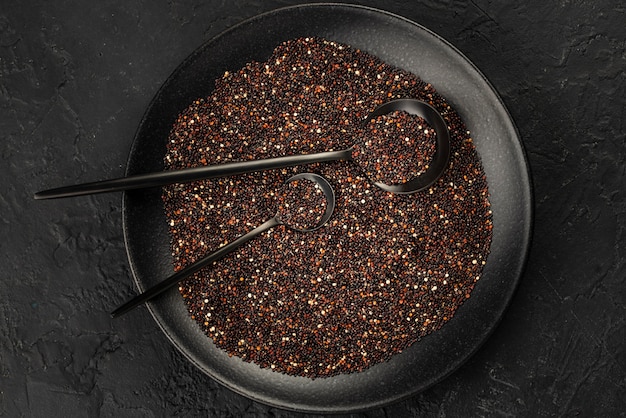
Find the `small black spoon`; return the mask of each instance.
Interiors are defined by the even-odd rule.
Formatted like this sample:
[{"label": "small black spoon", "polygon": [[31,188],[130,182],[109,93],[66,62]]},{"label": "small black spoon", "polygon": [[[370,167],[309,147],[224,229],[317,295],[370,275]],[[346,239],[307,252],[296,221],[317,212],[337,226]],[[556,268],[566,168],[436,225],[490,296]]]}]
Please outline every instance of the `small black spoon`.
[{"label": "small black spoon", "polygon": [[309,227],[290,225],[287,220],[282,220],[280,211],[270,219],[249,232],[211,254],[201,259],[138,295],[116,309],[111,313],[112,317],[118,317],[169,289],[182,280],[212,263],[217,261],[260,234],[278,225],[284,225],[293,230],[300,232],[310,232],[320,228],[328,222],[332,216],[335,206],[335,196],[333,188],[325,178],[319,175],[311,173],[302,173],[290,177],[285,184],[302,179],[311,181],[316,184],[320,188],[324,195],[326,203],[326,208],[324,213],[316,224]]},{"label": "small black spoon", "polygon": [[[353,161],[353,147],[343,150],[281,157],[241,162],[235,162],[209,166],[136,175],[127,177],[56,188],[35,193],[34,199],[50,199],[161,186],[174,183],[181,183],[203,179],[207,179],[315,163],[340,160]],[[382,115],[398,111],[404,111],[412,115],[421,116],[435,130],[437,141],[435,154],[426,172],[404,183],[390,185],[379,182],[373,182],[377,187],[389,192],[403,194],[413,193],[429,187],[441,176],[447,167],[450,154],[450,138],[446,123],[438,111],[428,104],[417,99],[398,99],[384,103],[367,116],[366,123]]]}]

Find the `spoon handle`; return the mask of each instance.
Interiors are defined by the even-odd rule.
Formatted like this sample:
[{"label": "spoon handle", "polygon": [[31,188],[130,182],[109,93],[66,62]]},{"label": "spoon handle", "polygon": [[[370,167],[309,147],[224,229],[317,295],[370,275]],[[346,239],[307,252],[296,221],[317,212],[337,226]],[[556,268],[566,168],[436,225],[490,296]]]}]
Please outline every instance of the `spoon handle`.
[{"label": "spoon handle", "polygon": [[181,183],[204,179],[232,176],[240,174],[321,162],[340,160],[351,160],[352,149],[288,156],[241,162],[234,162],[216,165],[136,175],[132,176],[56,188],[35,193],[34,198],[38,200],[47,199],[69,197],[161,186],[174,183]]},{"label": "spoon handle", "polygon": [[256,228],[219,249],[213,253],[199,260],[174,274],[131,299],[116,309],[111,314],[112,317],[118,317],[169,289],[182,280],[188,277],[203,268],[220,259],[260,234],[275,226],[281,224],[277,217],[272,218]]}]

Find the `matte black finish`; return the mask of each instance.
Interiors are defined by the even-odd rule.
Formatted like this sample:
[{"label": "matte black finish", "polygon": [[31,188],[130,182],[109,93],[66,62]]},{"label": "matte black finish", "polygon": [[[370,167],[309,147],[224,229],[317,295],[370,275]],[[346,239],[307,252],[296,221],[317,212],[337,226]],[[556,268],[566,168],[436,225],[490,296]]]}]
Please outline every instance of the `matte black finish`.
[{"label": "matte black finish", "polygon": [[[525,156],[516,130],[507,111],[487,80],[460,52],[435,34],[416,24],[397,16],[367,8],[344,5],[309,5],[274,11],[242,23],[205,44],[181,64],[162,87],[150,105],[138,130],[128,163],[127,175],[131,175],[162,170],[167,134],[178,113],[197,97],[207,96],[213,88],[213,81],[227,70],[234,71],[253,60],[264,60],[281,41],[303,36],[319,36],[354,46],[381,58],[387,62],[417,74],[430,83],[459,111],[470,131],[483,162],[490,189],[494,223],[492,249],[483,274],[472,295],[448,324],[385,363],[377,365],[361,373],[312,380],[278,374],[228,355],[215,347],[188,316],[182,299],[176,290],[170,290],[147,304],[154,318],[175,346],[195,365],[224,385],[255,400],[288,409],[321,412],[346,412],[381,406],[419,392],[445,377],[468,359],[487,338],[500,319],[517,286],[529,248],[532,214],[531,185]],[[130,263],[139,289],[146,289],[171,272],[169,241],[159,190],[128,191],[124,198],[124,231]]]}]

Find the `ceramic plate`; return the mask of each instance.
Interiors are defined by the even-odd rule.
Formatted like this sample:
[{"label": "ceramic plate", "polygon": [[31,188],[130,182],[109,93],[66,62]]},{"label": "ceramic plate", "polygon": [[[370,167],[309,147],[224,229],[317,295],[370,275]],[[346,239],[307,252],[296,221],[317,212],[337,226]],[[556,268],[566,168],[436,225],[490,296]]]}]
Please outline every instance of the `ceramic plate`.
[{"label": "ceramic plate", "polygon": [[[129,158],[127,175],[163,170],[163,162],[169,130],[179,113],[196,98],[209,96],[215,81],[226,71],[237,71],[250,61],[264,61],[281,42],[299,37],[316,36],[353,46],[380,58],[387,63],[416,74],[436,88],[461,115],[470,131],[483,163],[490,191],[493,214],[493,241],[485,269],[471,296],[444,327],[426,337],[389,361],[372,367],[363,372],[326,378],[312,379],[283,375],[227,355],[216,347],[189,316],[181,296],[175,288],[150,302],[148,308],[163,331],[180,351],[201,370],[225,386],[252,399],[281,408],[313,412],[350,412],[382,406],[420,392],[447,376],[468,359],[488,337],[501,318],[519,282],[529,247],[532,218],[532,202],[530,178],[523,148],[511,118],[494,89],[476,67],[456,49],[436,34],[404,18],[374,9],[350,5],[318,4],[279,9],[245,21],[204,44],[179,66],[159,90],[140,124]],[[172,268],[168,230],[159,189],[125,192],[123,212],[125,237],[130,262],[137,286],[143,290],[171,274]]]}]

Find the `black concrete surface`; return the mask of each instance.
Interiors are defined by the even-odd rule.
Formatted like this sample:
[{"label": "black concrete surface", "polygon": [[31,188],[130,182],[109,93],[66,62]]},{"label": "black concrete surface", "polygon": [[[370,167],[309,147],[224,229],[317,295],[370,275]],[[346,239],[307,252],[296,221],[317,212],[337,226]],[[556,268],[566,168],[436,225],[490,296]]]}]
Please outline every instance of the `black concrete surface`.
[{"label": "black concrete surface", "polygon": [[[220,386],[195,368],[168,342],[144,307],[113,321],[108,312],[134,293],[122,235],[120,194],[41,202],[32,199],[33,192],[49,187],[121,176],[137,125],[159,86],[189,53],[222,30],[258,13],[299,3],[294,1],[71,1],[3,0],[0,9],[0,416],[137,417],[172,416],[279,417],[303,416],[253,402]],[[520,131],[533,175],[535,204],[534,239],[526,271],[509,310],[491,338],[461,369],[429,390],[399,403],[353,416],[374,417],[434,416],[626,416],[626,175],[626,6],[618,0],[508,1],[421,0],[360,2],[407,17],[438,33],[462,51],[485,74],[502,97]]]}]

